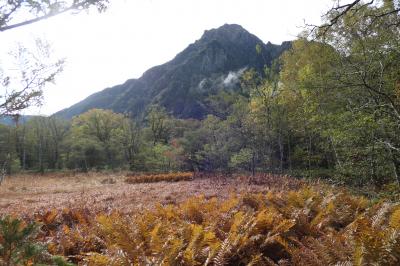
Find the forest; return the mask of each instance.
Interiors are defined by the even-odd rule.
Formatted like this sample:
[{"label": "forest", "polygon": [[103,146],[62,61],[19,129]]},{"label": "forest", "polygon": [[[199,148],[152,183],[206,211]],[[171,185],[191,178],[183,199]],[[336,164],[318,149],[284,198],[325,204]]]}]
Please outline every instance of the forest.
[{"label": "forest", "polygon": [[[261,71],[247,68],[240,77],[238,88],[215,90],[207,96],[205,109],[210,113],[203,119],[177,118],[161,104],[152,104],[141,114],[115,112],[111,110],[93,108],[68,120],[53,115],[30,117],[26,122],[18,111],[18,97],[8,98],[4,104],[0,103],[0,113],[11,121],[0,126],[0,163],[8,177],[0,190],[0,194],[9,195],[11,201],[0,201],[0,251],[0,265],[127,265],[400,265],[400,2],[386,0],[377,2],[351,1],[347,4],[338,4],[327,12],[322,25],[307,25],[286,51]],[[20,206],[34,202],[35,193],[46,195],[40,182],[62,183],[67,179],[77,187],[53,190],[53,183],[47,187],[55,195],[38,201],[52,201],[30,211]],[[140,200],[132,191],[154,194],[152,199]],[[118,202],[119,197],[129,199],[134,206]],[[30,188],[26,180],[31,174],[36,183]],[[264,53],[258,45],[253,48],[261,58]],[[24,195],[30,194],[25,203],[17,200]]]}]

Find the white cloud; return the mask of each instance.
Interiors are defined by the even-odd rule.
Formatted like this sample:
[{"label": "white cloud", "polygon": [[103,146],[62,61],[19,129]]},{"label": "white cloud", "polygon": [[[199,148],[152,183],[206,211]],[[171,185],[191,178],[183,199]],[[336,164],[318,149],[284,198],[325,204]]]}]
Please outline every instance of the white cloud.
[{"label": "white cloud", "polygon": [[224,80],[223,83],[224,86],[229,87],[234,85],[238,83],[239,81],[240,76],[242,75],[247,68],[245,67],[235,72],[231,71],[228,74]]}]

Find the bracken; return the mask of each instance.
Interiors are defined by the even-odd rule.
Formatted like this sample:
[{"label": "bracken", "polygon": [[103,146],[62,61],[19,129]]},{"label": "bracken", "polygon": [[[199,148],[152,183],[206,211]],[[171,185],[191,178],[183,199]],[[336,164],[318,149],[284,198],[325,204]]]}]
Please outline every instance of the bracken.
[{"label": "bracken", "polygon": [[206,199],[202,196],[192,198],[178,205],[158,205],[156,208],[132,215],[126,215],[118,212],[104,213],[92,213],[87,210],[68,210],[58,214],[54,220],[52,212],[41,219],[47,229],[47,241],[51,243],[51,252],[71,258],[73,262],[85,265],[270,265],[321,265],[325,264],[358,265],[398,265],[400,257],[400,240],[398,216],[399,207],[391,203],[372,204],[363,197],[356,197],[341,191],[317,190],[310,186],[296,191],[268,192],[268,193],[232,195],[228,200],[221,200],[216,198]]},{"label": "bracken", "polygon": [[193,173],[189,172],[180,172],[176,173],[156,174],[136,175],[130,176],[124,181],[129,184],[144,183],[163,182],[161,181],[170,182],[187,181],[192,180],[194,176]]}]

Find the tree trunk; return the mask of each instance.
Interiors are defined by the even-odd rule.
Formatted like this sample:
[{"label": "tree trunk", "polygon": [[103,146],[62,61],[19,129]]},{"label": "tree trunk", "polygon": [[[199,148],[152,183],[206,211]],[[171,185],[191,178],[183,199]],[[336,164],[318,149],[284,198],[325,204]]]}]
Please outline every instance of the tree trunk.
[{"label": "tree trunk", "polygon": [[290,132],[288,135],[288,156],[289,168],[289,172],[293,171],[292,170],[292,166],[291,155],[291,147],[290,136]]},{"label": "tree trunk", "polygon": [[396,156],[393,151],[389,149],[390,154],[392,159],[393,171],[398,185],[400,188],[400,162],[396,157]]},{"label": "tree trunk", "polygon": [[309,174],[311,177],[311,162],[312,146],[312,138],[311,134],[308,134],[309,143],[308,144],[308,168]]},{"label": "tree trunk", "polygon": [[342,164],[340,160],[335,146],[333,140],[332,136],[329,136],[329,139],[334,152],[336,163],[338,165],[340,169],[342,168]]},{"label": "tree trunk", "polygon": [[255,153],[253,150],[252,157],[252,175],[254,178],[255,174]]},{"label": "tree trunk", "polygon": [[22,169],[25,170],[26,168],[26,152],[25,137],[26,139],[25,132],[25,127],[24,125],[23,134],[23,140],[22,144],[23,148],[22,161]]},{"label": "tree trunk", "polygon": [[40,173],[42,174],[44,173],[43,156],[43,152],[42,148],[43,150],[42,143],[42,139],[40,136],[39,141],[39,151],[38,149],[39,169]]},{"label": "tree trunk", "polygon": [[283,160],[284,154],[282,141],[281,136],[281,132],[279,129],[278,138],[278,142],[280,154],[280,172],[282,175],[283,171]]}]

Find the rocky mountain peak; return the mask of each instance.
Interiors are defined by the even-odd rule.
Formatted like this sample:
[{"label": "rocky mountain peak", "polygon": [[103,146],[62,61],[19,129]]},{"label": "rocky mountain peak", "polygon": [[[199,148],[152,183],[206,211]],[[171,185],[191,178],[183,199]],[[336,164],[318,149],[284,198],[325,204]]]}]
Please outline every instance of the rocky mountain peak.
[{"label": "rocky mountain peak", "polygon": [[[68,118],[94,108],[110,109],[116,112],[127,112],[139,115],[144,112],[149,105],[158,104],[163,106],[176,117],[183,118],[204,118],[208,113],[207,98],[211,95],[226,88],[227,80],[230,89],[235,82],[231,82],[234,75],[235,79],[245,69],[253,68],[261,72],[265,65],[270,65],[273,60],[289,47],[269,43],[265,44],[256,36],[250,33],[241,26],[236,24],[226,24],[214,29],[206,30],[200,39],[191,44],[173,59],[165,64],[151,68],[138,79],[129,80],[123,84],[112,87],[99,92],[76,104],[55,114],[57,116]],[[261,54],[256,52],[256,45],[260,46]]]}]

